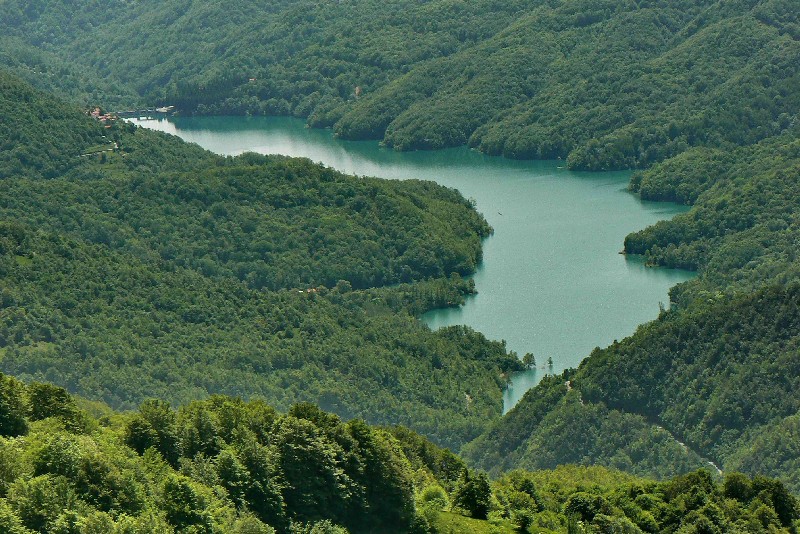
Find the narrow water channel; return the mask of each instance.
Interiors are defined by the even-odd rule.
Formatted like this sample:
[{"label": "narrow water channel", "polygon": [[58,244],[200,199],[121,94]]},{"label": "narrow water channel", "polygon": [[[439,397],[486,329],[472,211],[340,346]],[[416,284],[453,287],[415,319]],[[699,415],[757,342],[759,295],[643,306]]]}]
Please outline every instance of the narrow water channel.
[{"label": "narrow water channel", "polygon": [[505,340],[508,348],[521,356],[529,352],[535,356],[538,367],[513,377],[504,398],[507,411],[546,373],[556,373],[575,366],[597,346],[603,346],[631,334],[639,324],[656,318],[660,304],[668,304],[668,288],[694,276],[688,271],[646,268],[639,259],[619,255],[625,235],[686,210],[676,204],[643,202],[627,192],[628,172],[579,173],[566,170],[562,162],[516,161],[482,155],[465,147],[431,152],[400,153],[380,147],[377,142],[348,142],[334,139],[330,131],[306,129],[302,120],[287,118],[205,117],[133,120],[136,124],[176,135],[220,154],[233,155],[247,151],[306,157],[347,173],[394,179],[428,179],[459,190],[465,197],[472,198],[496,232],[484,242],[484,261],[474,276],[478,294],[460,308],[431,311],[421,318],[432,328],[464,323],[492,339]]}]

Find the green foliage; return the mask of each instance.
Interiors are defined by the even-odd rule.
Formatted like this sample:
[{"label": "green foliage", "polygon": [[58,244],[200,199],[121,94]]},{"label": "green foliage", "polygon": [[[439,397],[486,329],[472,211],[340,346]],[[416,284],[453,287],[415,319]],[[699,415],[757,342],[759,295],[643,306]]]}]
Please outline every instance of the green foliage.
[{"label": "green foliage", "polygon": [[245,515],[239,518],[233,525],[230,531],[233,534],[274,534],[275,530],[270,526],[263,523],[253,516],[249,515]]},{"label": "green foliage", "polygon": [[[185,5],[177,0],[164,3],[115,1],[74,6],[61,0],[51,0],[31,9],[19,1],[8,2],[0,33],[7,36],[0,62],[43,88],[54,88],[86,105],[90,86],[97,101],[106,104],[130,101],[133,93],[149,104],[171,103],[184,113],[293,115],[307,118],[310,126],[333,127],[337,135],[351,139],[382,139],[386,145],[405,150],[469,144],[485,152],[517,158],[565,158],[571,167],[594,170],[648,166],[693,148],[751,144],[786,129],[798,109],[799,26],[790,0],[612,2],[605,0],[562,2],[429,1],[275,2],[266,7],[250,0],[232,8],[219,2]],[[52,76],[56,59],[62,66],[58,76]]]},{"label": "green foliage", "polygon": [[[501,373],[522,368],[513,354],[469,329],[455,327],[432,333],[413,317],[436,306],[458,305],[473,288],[459,275],[472,272],[480,260],[481,240],[491,229],[458,192],[427,182],[384,181],[343,175],[305,160],[247,154],[236,158],[219,157],[170,137],[119,124],[105,130],[90,121],[87,127],[116,143],[104,164],[98,157],[79,158],[66,174],[46,180],[36,172],[0,182],[0,319],[1,368],[30,380],[54,382],[84,396],[129,409],[154,396],[179,406],[216,392],[266,399],[284,410],[297,401],[312,401],[347,418],[361,417],[372,423],[407,424],[455,448],[478,434],[501,410]],[[192,452],[217,453],[220,443],[207,440],[210,422],[195,419],[188,436],[167,435],[156,403],[128,423],[127,443],[139,452],[154,446],[176,467],[173,442],[180,437]],[[57,416],[66,425],[83,425],[59,399],[60,391],[42,386],[35,418]],[[29,101],[42,108],[59,107],[59,102],[1,74],[18,91],[8,97]],[[32,134],[62,127],[69,114],[56,120],[43,113],[19,127]],[[74,160],[80,145],[64,154],[49,150],[58,160]]]},{"label": "green foliage", "polygon": [[32,531],[25,527],[20,519],[9,505],[4,500],[0,505],[0,529],[7,534],[28,534]]},{"label": "green foliage", "polygon": [[34,382],[27,387],[28,403],[30,407],[28,416],[31,421],[36,421],[50,417],[58,418],[69,431],[77,432],[87,429],[88,423],[83,412],[79,409],[75,400],[65,389],[50,384]]},{"label": "green foliage", "polygon": [[[0,471],[4,490],[0,495],[0,523],[7,532],[110,532],[343,532],[342,526],[356,532],[407,532],[417,520],[411,465],[399,443],[388,432],[356,420],[346,422],[307,403],[295,405],[284,416],[260,402],[217,396],[173,410],[164,401],[146,400],[136,414],[112,415],[113,423],[103,427],[87,413],[81,413],[89,428],[68,428],[56,419],[26,420],[30,430],[24,440],[0,441]],[[150,427],[153,444],[143,450],[132,432],[144,423]],[[24,404],[28,388],[7,376],[14,392]],[[418,436],[425,449],[444,458],[444,451]],[[420,466],[432,481],[435,474]],[[75,399],[66,395],[68,405],[75,405]],[[28,387],[40,391],[42,383]]]},{"label": "green foliage", "polygon": [[[720,155],[713,151],[697,151],[675,163],[669,162],[643,173],[641,187],[650,182],[655,191],[669,191],[670,185],[663,183],[664,176],[685,176],[684,167],[709,168],[706,185],[692,194],[694,207],[691,211],[626,237],[625,252],[645,255],[649,263],[702,269],[708,274],[700,280],[673,292],[673,299],[682,303],[699,293],[692,285],[697,284],[707,291],[715,291],[730,284],[733,288],[744,290],[766,283],[784,283],[796,276],[791,256],[796,229],[791,219],[798,193],[794,177],[800,164],[800,146],[795,129],[782,136],[770,139],[757,145]],[[684,288],[692,290],[683,298]],[[651,196],[661,194],[650,192]]]},{"label": "green foliage", "polygon": [[286,520],[285,502],[281,490],[281,484],[273,450],[264,446],[260,440],[246,439],[237,446],[235,458],[228,457],[230,463],[226,466],[225,450],[217,457],[217,468],[220,481],[240,508],[249,508],[260,519],[266,523],[279,527],[285,526]]},{"label": "green foliage", "polygon": [[694,204],[702,193],[713,186],[717,181],[722,180],[729,170],[731,161],[731,154],[725,151],[701,148],[694,148],[654,166],[646,171],[640,171],[633,175],[631,179],[630,189],[638,194],[643,200],[668,201],[686,204]]},{"label": "green foliage", "polygon": [[178,476],[171,476],[164,483],[162,490],[163,495],[161,506],[165,512],[167,521],[174,527],[182,532],[186,530],[199,533],[211,531],[211,518],[207,512],[208,503],[201,489],[197,487],[191,480]]},{"label": "green foliage", "polygon": [[179,446],[180,442],[176,427],[176,418],[168,403],[154,399],[150,399],[144,402],[139,408],[139,412],[126,424],[125,440],[126,444],[141,455],[147,449],[152,448],[159,452],[173,466],[177,465],[178,456],[180,452]]},{"label": "green foliage", "polygon": [[[484,451],[476,446],[486,442],[487,436],[494,436],[513,452],[509,464],[492,456],[474,456],[484,467],[507,468],[514,465],[529,468],[548,468],[563,463],[599,463],[641,474],[663,477],[703,465],[702,457],[709,458],[726,470],[735,469],[752,474],[768,473],[796,485],[796,435],[797,390],[795,365],[798,288],[794,285],[786,289],[771,287],[735,297],[721,297],[712,302],[664,313],[659,320],[640,328],[634,336],[602,350],[595,350],[571,379],[573,390],[561,400],[542,409],[531,401],[549,394],[547,382],[532,390],[519,406],[484,437],[464,449],[469,458]],[[514,435],[516,421],[530,420],[533,409],[538,416],[533,424]]]},{"label": "green foliage", "polygon": [[436,479],[444,484],[445,488],[451,491],[462,478],[467,469],[466,462],[448,449],[435,446],[429,440],[405,427],[396,426],[389,429],[403,451],[404,455],[410,462],[413,469],[417,471],[421,470],[430,472]]},{"label": "green foliage", "polygon": [[434,517],[431,527],[433,532],[445,534],[469,533],[480,534],[511,534],[517,531],[509,521],[502,521],[498,526],[497,522],[492,522],[470,518],[451,512],[443,512]]},{"label": "green foliage", "polygon": [[[772,288],[733,298],[721,298],[711,306],[667,314],[662,320],[643,329],[635,338],[596,354],[596,358],[579,371],[580,386],[586,398],[595,402],[602,398],[607,405],[659,419],[685,437],[686,443],[721,461],[736,448],[748,446],[746,442],[737,443],[745,431],[794,414],[797,410],[794,358],[797,287],[787,289]],[[623,365],[633,375],[641,370],[635,381],[619,376],[613,379],[606,373],[609,365]],[[643,355],[643,346],[651,355],[669,352],[671,359],[654,359]],[[702,384],[688,378],[698,372],[705,376]],[[768,377],[777,372],[785,378],[776,382]]]},{"label": "green foliage", "polygon": [[[94,121],[74,107],[54,99],[42,98],[32,92],[26,83],[0,72],[0,115],[4,127],[0,131],[0,180],[25,176],[40,178],[55,178],[68,172],[81,164],[80,156],[90,147],[104,142],[102,128]],[[38,127],[45,119],[51,128],[43,129]]]},{"label": "green foliage", "polygon": [[310,522],[306,524],[298,523],[294,523],[290,531],[293,534],[347,534],[347,529],[334,524],[329,520],[322,520],[324,521]]},{"label": "green foliage", "polygon": [[422,490],[417,498],[418,506],[423,507],[432,507],[439,511],[443,510],[449,506],[449,499],[446,491],[442,487],[437,484],[433,484],[426,487]]},{"label": "green foliage", "polygon": [[[187,6],[178,2],[115,2],[74,6],[64,1],[44,2],[32,9],[20,1],[8,4],[1,28],[9,44],[9,53],[0,59],[23,75],[37,69],[44,75],[27,77],[46,88],[54,86],[75,99],[83,96],[75,86],[91,85],[104,104],[131,99],[119,98],[135,92],[152,102],[165,100],[186,111],[222,114],[291,114],[307,117],[318,125],[331,125],[348,105],[419,63],[460,50],[503,29],[525,6],[524,2],[512,1],[499,4],[483,0],[468,3],[361,0],[357,2],[328,3],[279,1],[268,5],[248,0],[233,7],[219,2]],[[72,75],[61,84],[47,76],[50,57],[59,57],[64,75]],[[483,16],[490,9],[493,17]]]},{"label": "green foliage", "polygon": [[[778,509],[788,510],[798,505],[797,499],[793,497],[782,504],[759,509],[762,503],[771,500],[763,493],[763,501],[759,501],[751,495],[733,495],[728,489],[732,484],[749,486],[753,484],[773,487],[780,492],[786,492],[785,486],[774,480],[760,482],[758,477],[751,479],[738,475],[723,484],[715,482],[708,471],[697,471],[659,483],[598,467],[587,468],[564,466],[553,471],[515,472],[494,482],[493,489],[498,499],[501,514],[508,517],[524,517],[532,531],[583,532],[694,532],[698,531],[729,532],[788,532],[792,520],[789,515],[778,520]],[[525,500],[509,498],[514,495],[513,489],[522,480],[535,489],[541,503],[540,507],[533,507]],[[800,509],[793,508],[792,517],[800,515]]]},{"label": "green foliage", "polygon": [[571,495],[564,505],[564,514],[567,516],[574,516],[585,522],[592,522],[598,514],[611,512],[610,507],[603,497],[596,495],[592,495],[585,492],[578,492]]},{"label": "green foliage", "polygon": [[[707,149],[692,150],[634,176],[632,188],[648,198],[682,200],[693,204],[691,211],[626,237],[626,252],[644,254],[648,262],[662,266],[699,268],[699,277],[671,289],[672,306],[654,322],[641,326],[633,336],[603,349],[596,349],[578,368],[551,382],[543,382],[486,434],[463,449],[466,456],[482,468],[496,472],[514,465],[530,468],[547,468],[565,462],[607,465],[644,475],[664,477],[694,469],[708,459],[721,469],[778,477],[796,491],[800,486],[797,443],[800,373],[797,366],[798,330],[797,207],[800,201],[796,178],[800,169],[800,149],[795,125],[779,135],[752,146],[726,151]],[[571,384],[570,394],[559,388],[558,380]]]},{"label": "green foliage", "polygon": [[[0,378],[0,435],[11,437],[33,432],[26,469],[4,466],[2,481],[11,511],[0,514],[10,529],[103,529],[118,518],[111,511],[161,510],[141,525],[231,529],[238,508],[277,525],[327,529],[326,518],[363,530],[370,509],[388,523],[412,524],[410,468],[456,491],[453,502],[474,502],[476,480],[461,462],[403,430],[374,431],[299,404],[288,416],[223,400],[191,404],[214,392],[266,398],[284,410],[297,401],[314,401],[348,419],[409,424],[455,449],[490,426],[490,430],[463,450],[473,463],[496,472],[515,464],[530,467],[600,463],[660,478],[695,468],[709,458],[726,469],[775,475],[798,489],[797,307],[798,43],[797,16],[790,0],[667,2],[397,2],[276,3],[272,6],[135,2],[73,4],[57,1],[4,5],[1,61],[35,82],[82,100],[173,102],[184,112],[295,114],[348,138],[380,138],[398,150],[469,144],[491,154],[522,158],[566,158],[570,168],[597,169],[655,166],[631,179],[641,198],[693,203],[691,212],[627,237],[624,249],[661,266],[699,269],[700,277],[671,291],[673,308],[626,340],[594,353],[575,371],[545,381],[500,423],[492,424],[499,413],[500,372],[520,367],[501,347],[462,327],[431,333],[412,317],[434,306],[458,304],[471,287],[459,277],[475,270],[488,226],[458,194],[425,182],[390,183],[341,175],[306,161],[250,155],[227,159],[123,124],[108,128],[0,73],[0,342],[3,369],[129,408],[156,395],[120,425],[118,438],[143,456],[141,472],[121,467],[74,433],[102,432],[57,388]],[[510,481],[477,511],[485,517],[492,505],[523,528],[589,530],[752,531],[788,528],[797,516],[797,504],[781,482],[731,477],[721,489],[702,471],[661,484],[607,491],[575,486],[568,495]],[[102,77],[91,97],[73,83]],[[5,439],[0,459],[19,460],[18,451]],[[185,406],[177,415],[166,401]]]},{"label": "green foliage", "polygon": [[[579,2],[534,4],[524,16],[493,37],[446,58],[421,65],[356,103],[334,127],[343,135],[363,131],[359,126],[386,111],[384,143],[400,148],[436,148],[468,143],[486,152],[518,158],[566,158],[570,167],[595,170],[647,166],[696,146],[747,144],[785,129],[797,107],[798,43],[760,20],[760,9],[766,8],[781,19],[789,7],[784,3],[763,2],[758,8],[740,4],[728,9],[715,2],[628,3],[587,0]],[[735,102],[736,111],[725,107]]]},{"label": "green foliage", "polygon": [[0,373],[0,436],[16,436],[25,434],[28,429],[26,417],[26,405],[24,397],[22,393],[23,386],[16,380]]},{"label": "green foliage", "polygon": [[[491,230],[458,193],[429,183],[394,182],[348,177],[305,160],[249,155],[238,158],[212,158],[213,164],[201,171],[192,168],[180,173],[158,174],[161,169],[181,167],[178,158],[168,164],[158,158],[170,155],[148,150],[161,141],[155,133],[144,148],[140,133],[131,135],[122,129],[117,143],[124,152],[124,169],[89,164],[81,173],[84,180],[55,180],[47,184],[17,180],[3,182],[4,218],[16,218],[24,212],[26,222],[69,233],[116,250],[154,255],[173,267],[189,268],[213,279],[235,279],[255,289],[334,287],[340,279],[357,289],[473,272],[480,258],[480,242]],[[61,196],[63,209],[47,215],[40,209],[54,196]],[[126,179],[85,182],[96,173],[110,177],[121,171]],[[144,172],[145,160],[153,161],[154,174]],[[187,319],[203,319],[196,313]]]},{"label": "green foliage", "polygon": [[12,507],[25,526],[33,530],[41,532],[48,531],[55,528],[61,518],[74,511],[78,503],[77,496],[64,476],[42,475],[28,480],[19,480],[10,488],[7,500],[8,504]]},{"label": "green foliage", "polygon": [[536,361],[535,356],[531,353],[527,353],[522,357],[522,362],[527,368],[531,369],[536,367]]},{"label": "green foliage", "polygon": [[502,424],[496,423],[482,435],[462,449],[463,456],[474,465],[496,474],[501,470],[510,469],[519,464],[519,457],[522,447],[531,434],[531,430],[540,424],[543,417],[558,404],[567,392],[566,381],[557,376],[545,376],[535,388],[526,393],[521,403],[524,409],[512,410],[502,419]]},{"label": "green foliage", "polygon": [[[507,532],[518,531],[561,532],[583,528],[585,532],[687,532],[701,529],[724,532],[786,532],[800,517],[800,503],[782,482],[761,476],[751,478],[734,472],[719,483],[705,470],[657,482],[598,467],[565,466],[552,471],[513,471],[490,483],[485,474],[463,470],[450,495],[444,488],[452,483],[434,472],[425,462],[440,463],[437,473],[454,473],[458,458],[409,431],[395,426],[391,433],[358,420],[347,422],[308,403],[295,405],[284,415],[259,402],[216,396],[173,410],[164,401],[145,401],[137,414],[112,414],[105,427],[85,412],[86,428],[68,429],[56,417],[28,422],[27,437],[0,441],[0,472],[9,483],[0,500],[0,526],[9,533],[206,532],[272,533],[405,532]],[[126,446],[132,420],[149,421],[155,435],[175,435],[176,470],[154,446],[141,453]],[[26,387],[7,376],[22,404],[27,396]],[[449,503],[473,516],[473,520],[446,510]],[[415,494],[414,480],[430,480]],[[197,441],[199,426],[205,428],[206,440]],[[197,447],[197,443],[216,443],[215,448]]]},{"label": "green foliage", "polygon": [[414,500],[414,489],[411,479],[411,466],[404,454],[404,450],[388,432],[374,432],[360,420],[349,421],[347,430],[352,436],[363,463],[363,471],[353,480],[366,488],[364,497],[366,504],[359,508],[363,510],[361,518],[371,514],[380,519],[372,522],[349,519],[341,522],[352,525],[352,530],[373,529],[388,531],[394,530],[397,525],[411,525],[415,517]]},{"label": "green foliage", "polygon": [[491,490],[487,476],[483,473],[479,473],[472,475],[467,472],[465,472],[454,492],[452,499],[453,505],[466,511],[471,517],[479,519],[486,519],[489,514]]},{"label": "green foliage", "polygon": [[304,509],[309,520],[320,520],[342,512],[349,508],[351,496],[349,490],[353,483],[351,478],[338,467],[337,458],[343,456],[344,452],[334,443],[328,442],[322,438],[321,431],[311,422],[289,416],[281,421],[277,427],[275,444],[280,460],[279,468],[286,480],[286,488],[284,495],[288,509]]}]

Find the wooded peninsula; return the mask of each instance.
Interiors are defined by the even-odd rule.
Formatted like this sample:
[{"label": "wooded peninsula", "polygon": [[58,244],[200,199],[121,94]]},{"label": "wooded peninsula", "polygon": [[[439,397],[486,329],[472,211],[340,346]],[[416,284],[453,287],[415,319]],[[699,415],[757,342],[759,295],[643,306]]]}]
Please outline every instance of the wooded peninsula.
[{"label": "wooded peninsula", "polygon": [[[800,13],[794,0],[428,0],[372,0],[241,2],[8,0],[0,18],[0,489],[0,532],[94,533],[594,532],[797,532],[800,527],[800,103]],[[467,145],[488,154],[520,159],[557,159],[577,170],[632,169],[629,191],[642,199],[687,204],[688,212],[630,234],[620,246],[653,266],[694,270],[697,277],[670,290],[670,306],[627,338],[591,352],[577,368],[546,377],[504,416],[501,395],[510,374],[524,368],[521,356],[465,326],[432,331],[417,319],[428,310],[459,305],[476,290],[471,280],[492,227],[459,192],[426,180],[394,181],[348,175],[305,159],[256,155],[224,156],[118,119],[114,112],[162,105],[184,115],[292,115],[345,139],[374,140],[399,151]]]}]

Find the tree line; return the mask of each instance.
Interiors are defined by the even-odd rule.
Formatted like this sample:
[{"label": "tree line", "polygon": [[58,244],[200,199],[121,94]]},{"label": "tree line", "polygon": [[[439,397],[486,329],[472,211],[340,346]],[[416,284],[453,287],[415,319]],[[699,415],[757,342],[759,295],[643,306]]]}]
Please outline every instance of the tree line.
[{"label": "tree line", "polygon": [[374,427],[356,419],[347,422],[308,403],[295,404],[284,413],[261,401],[216,395],[175,409],[162,400],[148,399],[132,412],[118,413],[103,405],[71,396],[62,388],[41,382],[24,383],[0,373],[0,529],[11,534],[50,533],[133,533],[137,532],[342,534],[349,532],[445,533],[464,526],[476,532],[492,529],[502,532],[684,532],[789,532],[800,515],[798,501],[779,481],[733,473],[718,483],[703,469],[661,483],[602,468],[562,467],[553,471],[512,471],[491,482],[484,473],[470,470],[461,458],[403,427]]},{"label": "tree line", "polygon": [[[110,104],[133,92],[150,105],[169,103],[188,114],[227,115],[290,115],[306,118],[310,126],[332,127],[336,134],[346,139],[377,139],[399,150],[432,149],[468,144],[486,153],[521,159],[565,159],[571,168],[594,170],[644,168],[696,147],[726,148],[752,144],[787,129],[798,107],[799,28],[791,0],[646,2],[595,0],[560,2],[479,1],[470,3],[357,0],[352,2],[277,2],[266,9],[254,1],[231,7],[216,1],[191,6],[179,1],[90,3],[75,9],[67,2],[52,0],[32,8],[10,1],[2,28],[14,45],[4,64],[46,88],[53,88],[53,76],[30,76],[30,64],[47,72],[42,54],[52,54],[75,71],[89,69],[96,79],[93,97]],[[77,75],[66,78],[61,92],[74,98],[75,86],[93,85]]]}]

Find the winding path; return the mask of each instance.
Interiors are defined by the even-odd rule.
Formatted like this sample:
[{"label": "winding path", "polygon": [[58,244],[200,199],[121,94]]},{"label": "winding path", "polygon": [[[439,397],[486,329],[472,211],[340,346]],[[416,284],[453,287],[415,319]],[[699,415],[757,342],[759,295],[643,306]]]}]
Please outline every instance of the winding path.
[{"label": "winding path", "polygon": [[[718,465],[704,457],[703,455],[687,446],[686,444],[678,439],[668,430],[662,426],[654,423],[655,427],[665,433],[674,441],[687,453],[693,453],[704,461],[714,469],[720,477],[724,474]],[[564,382],[568,393],[573,390],[572,384],[569,380]],[[577,391],[579,401],[581,405],[585,405],[581,394],[579,390],[575,390]]]},{"label": "winding path", "polygon": [[699,457],[707,463],[713,468],[714,468],[719,476],[723,476],[723,472],[718,465],[704,457],[703,455],[687,446],[686,444],[678,439],[667,429],[660,425],[653,425],[658,429],[666,433],[667,435],[684,449],[684,451],[693,453]]}]

